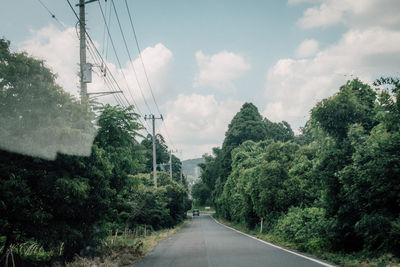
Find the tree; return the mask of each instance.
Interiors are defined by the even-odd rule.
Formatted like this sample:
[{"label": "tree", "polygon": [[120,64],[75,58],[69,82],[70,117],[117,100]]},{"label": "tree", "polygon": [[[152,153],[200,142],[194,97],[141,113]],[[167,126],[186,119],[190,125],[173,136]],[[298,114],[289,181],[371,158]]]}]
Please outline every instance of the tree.
[{"label": "tree", "polygon": [[183,185],[171,179],[170,178],[168,173],[162,172],[158,172],[159,180],[158,179],[159,186],[155,190],[150,174],[140,174],[130,177],[137,182],[131,183],[136,186],[127,197],[134,203],[135,210],[134,215],[130,221],[130,225],[145,224],[151,225],[155,229],[159,229],[163,227],[171,227],[180,222],[186,217],[186,211],[191,207],[188,207],[187,191]]},{"label": "tree", "polygon": [[[56,251],[64,242],[64,256],[68,258],[88,246],[93,247],[105,234],[104,228],[106,219],[110,212],[109,207],[112,191],[109,187],[111,172],[109,163],[103,159],[103,151],[97,147],[91,147],[95,128],[91,121],[94,117],[93,113],[88,111],[87,107],[82,105],[55,83],[55,77],[42,61],[30,57],[23,53],[11,53],[8,42],[0,38],[0,122],[2,126],[0,130],[0,190],[1,194],[0,201],[0,236],[5,237],[2,256],[10,246],[34,239],[46,249]],[[71,156],[74,154],[91,156],[89,157]],[[14,151],[27,155],[25,156],[8,151]],[[55,159],[50,161],[44,159]]]},{"label": "tree", "polygon": [[[389,252],[399,256],[400,246],[400,151],[400,82],[398,78],[379,78],[375,83],[378,88],[374,89],[357,79],[348,82],[334,95],[318,103],[311,111],[311,117],[303,129],[301,136],[294,137],[289,125],[263,120],[264,131],[264,139],[258,140],[261,135],[256,135],[261,116],[257,116],[251,104],[245,104],[232,121],[227,132],[222,149],[214,149],[214,156],[205,156],[205,163],[200,165],[202,169],[202,183],[212,189],[218,215],[235,222],[245,224],[250,228],[255,227],[262,216],[268,233],[289,242],[295,242],[297,247],[310,252],[331,250],[338,251],[362,251],[376,255]],[[197,185],[195,190],[200,191],[202,185]]]},{"label": "tree", "polygon": [[95,134],[95,129],[93,124],[94,114],[87,111],[87,106],[79,104],[74,98],[55,83],[56,76],[46,67],[43,61],[32,58],[23,53],[12,53],[9,47],[10,43],[0,38],[0,148],[7,150],[48,159],[55,159],[58,152],[73,155],[90,155],[91,147]]},{"label": "tree", "polygon": [[[95,127],[92,123],[95,116],[85,104],[81,104],[55,83],[55,76],[45,67],[43,62],[32,58],[23,53],[12,53],[9,49],[9,43],[1,39],[0,44],[0,133],[0,223],[0,262],[4,262],[6,252],[13,246],[29,241],[36,242],[56,257],[63,250],[62,260],[69,260],[76,254],[91,254],[104,239],[109,232],[117,229],[121,230],[143,224],[150,224],[156,229],[173,226],[185,217],[188,206],[187,191],[184,186],[169,178],[168,174],[160,172],[160,187],[155,190],[150,174],[138,175],[146,169],[145,149],[137,140],[141,126],[133,107],[103,106],[97,121],[98,134],[92,144]],[[180,166],[180,160],[174,157],[173,163]],[[167,149],[162,139],[160,144]]]},{"label": "tree", "polygon": [[204,161],[205,162],[198,165],[201,169],[201,173],[200,177],[203,183],[209,188],[211,192],[213,192],[215,188],[216,180],[221,174],[221,168],[222,152],[220,148],[216,147],[212,149],[213,153],[212,155],[208,155],[208,154],[203,155]]},{"label": "tree", "polygon": [[[166,145],[164,137],[160,134],[156,134],[156,164],[160,165],[161,164],[165,164],[169,162],[169,157],[168,146]],[[152,140],[152,136],[149,134],[147,137],[142,140],[141,144],[145,147],[146,151],[146,171],[148,172],[152,172],[153,170],[153,159]],[[156,169],[161,170],[159,166],[158,168]]]},{"label": "tree", "polygon": [[391,251],[397,254],[400,248],[398,240],[400,236],[399,224],[400,204],[400,185],[398,177],[400,177],[400,126],[400,111],[398,100],[400,84],[397,78],[380,78],[375,85],[385,86],[384,90],[378,90],[378,102],[375,107],[377,124],[371,131],[367,131],[362,124],[355,124],[349,130],[348,136],[355,150],[352,156],[353,162],[345,167],[339,174],[340,181],[343,185],[343,197],[346,201],[345,211],[351,206],[352,217],[357,219],[354,223],[354,232],[360,237],[364,249],[372,251]]},{"label": "tree", "polygon": [[[182,164],[181,160],[179,158],[172,154],[172,176],[174,181],[180,182],[181,178]],[[183,183],[185,179],[182,175],[182,181]],[[168,166],[168,172],[169,170],[169,164]]]},{"label": "tree", "polygon": [[211,196],[211,192],[209,188],[202,182],[198,182],[192,186],[191,193],[192,197],[196,200],[199,205],[203,206],[207,204],[208,203]]},{"label": "tree", "polygon": [[101,110],[101,114],[98,119],[99,130],[95,140],[95,144],[104,149],[109,160],[112,164],[114,176],[111,186],[118,191],[123,187],[129,173],[132,175],[143,171],[145,159],[144,154],[144,150],[135,138],[141,135],[137,132],[142,129],[142,125],[138,121],[139,115],[134,112],[133,105],[125,108],[117,106],[113,107],[107,104]]},{"label": "tree", "polygon": [[294,133],[289,124],[285,121],[280,122],[278,123],[274,123],[270,121],[266,118],[265,117],[263,121],[264,121],[266,129],[266,134],[265,138],[267,139],[271,139],[275,141],[280,141],[284,142],[289,141],[294,139]]},{"label": "tree", "polygon": [[240,110],[234,117],[228,127],[222,147],[222,153],[223,151],[222,160],[222,172],[221,177],[224,181],[229,175],[231,167],[231,151],[245,141],[249,140],[256,141],[262,141],[265,137],[265,128],[263,122],[262,117],[259,113],[257,107],[250,103],[245,103]]},{"label": "tree", "polygon": [[368,131],[372,129],[372,127],[376,125],[374,105],[375,107],[376,94],[374,90],[372,90],[370,86],[357,79],[349,81],[345,85],[341,87],[338,93],[331,97],[323,100],[316,105],[311,111],[311,117],[316,127],[319,127],[330,136],[336,139],[340,142],[347,137],[347,132],[350,126],[355,123],[361,123],[364,128]]},{"label": "tree", "polygon": [[396,193],[399,187],[392,177],[398,176],[397,166],[392,164],[399,158],[399,154],[393,152],[398,150],[398,128],[397,113],[395,96],[397,91],[395,79],[381,79],[376,83],[383,86],[394,85],[392,93],[385,89],[378,94],[367,85],[357,79],[346,83],[337,94],[320,102],[312,109],[313,132],[319,144],[318,160],[315,166],[315,174],[322,180],[325,191],[323,203],[328,216],[335,219],[334,230],[335,235],[332,240],[334,249],[357,250],[364,248],[368,250],[387,249],[395,246],[391,232],[395,233],[395,222],[398,216],[393,214],[391,210],[397,211],[396,207],[389,205],[397,201]]}]

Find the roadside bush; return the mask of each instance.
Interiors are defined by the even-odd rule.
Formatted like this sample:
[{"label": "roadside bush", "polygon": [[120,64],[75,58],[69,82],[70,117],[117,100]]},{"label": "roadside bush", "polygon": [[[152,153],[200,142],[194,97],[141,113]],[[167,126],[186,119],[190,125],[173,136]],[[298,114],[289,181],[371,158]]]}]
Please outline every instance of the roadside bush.
[{"label": "roadside bush", "polygon": [[325,209],[313,207],[301,209],[297,207],[293,207],[289,209],[288,213],[280,218],[273,230],[274,234],[285,241],[293,242],[299,249],[311,252],[319,250],[329,250],[330,246],[330,238],[332,226],[332,221],[325,218]]},{"label": "roadside bush", "polygon": [[363,237],[364,243],[364,248],[370,251],[381,250],[387,247],[387,243],[389,239],[387,235],[390,231],[391,226],[390,221],[391,223],[392,218],[378,214],[365,214],[355,225],[355,232]]},{"label": "roadside bush", "polygon": [[391,223],[391,231],[389,237],[390,235],[390,247],[392,247],[394,252],[395,251],[397,252],[396,255],[396,256],[400,256],[400,215],[396,220]]},{"label": "roadside bush", "polygon": [[191,208],[187,198],[187,192],[183,185],[171,179],[167,173],[162,172],[158,172],[158,182],[159,186],[156,190],[153,186],[151,174],[140,174],[130,177],[133,181],[134,187],[131,191],[131,196],[130,196],[133,208],[130,215],[130,219],[128,227],[133,228],[137,225],[151,225],[156,230],[167,227],[172,227],[182,221],[186,218],[186,211]]}]

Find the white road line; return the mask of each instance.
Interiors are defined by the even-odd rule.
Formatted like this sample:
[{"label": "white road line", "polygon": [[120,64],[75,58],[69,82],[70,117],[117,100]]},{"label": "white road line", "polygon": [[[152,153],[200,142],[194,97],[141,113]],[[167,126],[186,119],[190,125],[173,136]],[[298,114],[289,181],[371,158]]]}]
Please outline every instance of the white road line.
[{"label": "white road line", "polygon": [[324,266],[330,267],[334,267],[336,266],[332,265],[329,264],[316,259],[311,258],[301,254],[294,252],[271,243],[257,238],[248,234],[244,233],[240,231],[225,225],[219,222],[214,218],[210,215],[209,215],[215,222],[227,228],[244,235],[248,237],[256,240],[267,245],[280,249],[287,252],[298,256],[309,260],[315,262]]}]

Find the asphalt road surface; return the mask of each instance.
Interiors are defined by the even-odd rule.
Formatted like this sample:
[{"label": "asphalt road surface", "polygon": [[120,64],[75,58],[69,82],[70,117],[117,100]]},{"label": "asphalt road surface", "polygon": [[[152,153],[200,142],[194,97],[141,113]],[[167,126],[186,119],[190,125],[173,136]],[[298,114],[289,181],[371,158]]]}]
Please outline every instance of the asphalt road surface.
[{"label": "asphalt road surface", "polygon": [[313,259],[306,256],[294,254],[283,249],[278,248],[242,234],[217,223],[211,216],[205,215],[201,215],[198,217],[194,217],[190,223],[178,233],[162,241],[144,258],[132,266],[157,266],[164,267],[169,266],[173,267],[188,266],[198,267],[213,266],[219,267],[220,266],[232,267],[239,266],[269,266],[273,267],[286,266],[332,266],[317,260]]}]

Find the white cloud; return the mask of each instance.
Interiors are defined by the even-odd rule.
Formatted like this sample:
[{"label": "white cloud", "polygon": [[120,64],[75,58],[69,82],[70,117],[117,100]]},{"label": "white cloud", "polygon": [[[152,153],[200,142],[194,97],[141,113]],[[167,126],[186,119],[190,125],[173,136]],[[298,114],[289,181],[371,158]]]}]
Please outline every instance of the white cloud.
[{"label": "white cloud", "polygon": [[[325,27],[340,23],[350,27],[363,28],[374,26],[395,27],[399,27],[400,18],[399,14],[400,10],[400,2],[397,0],[323,0],[319,4],[309,8],[305,11],[303,17],[298,21],[298,25],[303,28]],[[299,1],[288,1],[293,4]]]},{"label": "white cloud", "polygon": [[[151,92],[148,86],[146,75],[147,73],[151,87],[156,98],[158,98],[164,94],[168,93],[166,84],[168,83],[168,76],[173,58],[172,52],[162,44],[158,43],[153,47],[148,47],[142,51],[142,58],[145,66],[146,74],[143,68],[140,58],[135,59],[132,64],[128,61],[124,69],[123,70],[128,81],[130,88],[135,92],[136,100],[143,101],[142,94],[143,92],[144,97],[148,102],[152,102]],[[123,77],[119,77],[121,81],[124,81]],[[135,73],[136,71],[137,79]]]},{"label": "white cloud", "polygon": [[51,69],[53,73],[57,73],[57,82],[67,91],[76,96],[80,95],[77,88],[79,81],[77,74],[79,70],[78,64],[79,60],[79,41],[76,35],[75,28],[71,27],[63,31],[61,31],[51,25],[36,31],[31,30],[31,37],[19,45],[20,50],[28,52],[31,55],[40,59],[45,60],[45,65]]},{"label": "white cloud", "polygon": [[234,88],[233,81],[237,78],[243,75],[246,71],[250,69],[251,67],[244,59],[243,57],[234,53],[225,51],[215,54],[211,56],[204,55],[202,51],[198,51],[195,55],[197,63],[199,67],[199,73],[195,76],[194,87],[209,86],[221,90],[230,89]]},{"label": "white cloud", "polygon": [[312,39],[309,39],[305,40],[300,44],[296,50],[296,57],[301,58],[313,56],[318,50],[318,47],[319,45],[317,41]]},{"label": "white cloud", "polygon": [[[220,145],[224,137],[227,126],[236,112],[238,112],[242,103],[234,100],[217,101],[213,95],[204,96],[196,94],[190,95],[180,95],[173,101],[168,102],[161,108],[166,111],[165,122],[172,139],[177,146],[183,150],[183,158],[189,158],[198,157],[205,153],[210,153],[212,147]],[[27,52],[34,57],[45,60],[45,64],[58,75],[57,82],[65,89],[76,96],[80,96],[78,90],[79,82],[78,74],[79,50],[79,42],[76,36],[75,28],[69,28],[62,31],[51,25],[32,32],[30,38],[19,44],[19,49]],[[207,80],[204,76],[198,81],[205,85],[211,84],[225,86],[251,67],[241,57],[232,53],[225,52],[209,57],[205,56],[200,52],[202,76],[208,71],[217,72],[218,75]],[[165,90],[169,70],[173,61],[173,53],[161,43],[152,47],[148,47],[141,52],[148,76],[157,100],[164,94],[169,93]],[[123,71],[132,91],[132,95],[141,107],[142,111],[146,111],[143,104],[142,99],[132,67],[134,66],[139,82],[142,87],[145,98],[151,103],[151,95],[147,87],[146,79],[140,59],[136,58],[132,63],[126,62],[121,70],[115,64],[107,62],[108,67],[124,91],[127,98],[131,100],[131,94],[126,91],[126,83],[121,71]],[[93,83],[88,84],[88,92],[109,91],[101,77],[93,72]],[[114,104],[116,103],[112,96],[99,98],[102,102]],[[169,136],[163,131],[165,127],[161,127],[161,132],[165,137]],[[100,69],[94,66],[94,71],[100,74]],[[92,62],[89,53],[88,54],[88,62]]]},{"label": "white cloud", "polygon": [[[228,126],[233,117],[240,109],[242,102],[229,99],[225,101],[217,101],[213,95],[202,95],[196,94],[186,95],[180,94],[175,101],[167,102],[163,108],[168,111],[165,120],[171,139],[183,149],[184,158],[189,158],[198,157],[207,152],[210,153],[212,147],[218,146],[215,144],[221,144]],[[164,126],[161,129],[162,134],[165,135]]]},{"label": "white cloud", "polygon": [[[78,65],[79,61],[79,41],[76,35],[75,28],[67,28],[63,32],[51,25],[32,32],[30,38],[20,44],[20,49],[27,52],[34,57],[45,60],[45,64],[57,75],[57,82],[67,91],[76,96],[79,96],[79,79],[78,75],[79,69]],[[111,62],[107,62],[108,68],[118,82],[126,97],[133,103],[132,96],[143,109],[143,97],[150,102],[151,96],[140,58],[133,59],[132,65],[128,60],[121,69]],[[156,97],[163,94],[166,86],[168,74],[173,57],[172,52],[162,44],[160,43],[152,47],[145,48],[142,52],[142,56],[153,91]],[[93,71],[93,82],[88,84],[88,93],[95,92],[110,91],[101,75],[100,66],[94,66]],[[108,96],[99,98],[102,102],[116,104],[113,96]],[[93,63],[89,52],[87,53],[87,61]],[[136,70],[137,79],[135,75],[133,68]],[[140,85],[142,93],[138,90]],[[126,78],[125,82],[124,74]]]},{"label": "white cloud", "polygon": [[316,102],[333,94],[352,74],[367,82],[381,75],[392,74],[400,68],[400,31],[391,30],[378,27],[361,30],[350,30],[343,36],[339,42],[321,51],[313,57],[308,59],[281,59],[267,72],[266,87],[266,96],[269,101],[262,115],[276,121],[285,120],[291,123],[294,129],[302,126],[308,117],[309,110],[314,106]]}]

